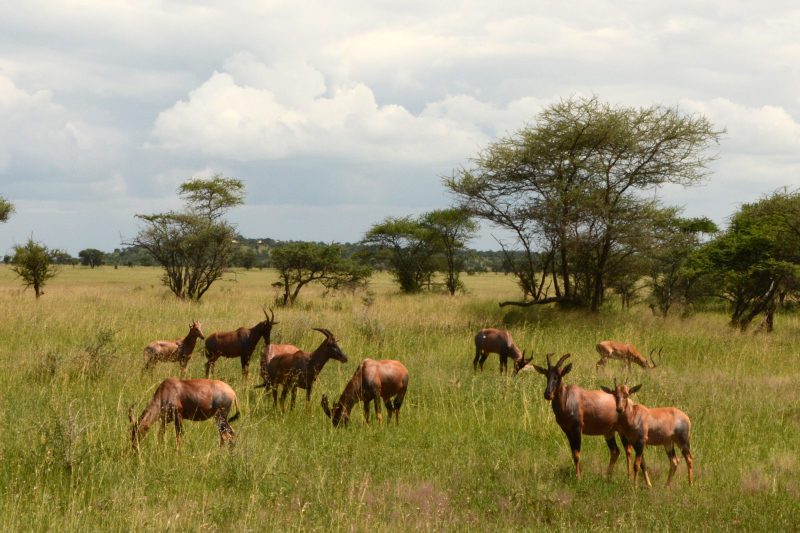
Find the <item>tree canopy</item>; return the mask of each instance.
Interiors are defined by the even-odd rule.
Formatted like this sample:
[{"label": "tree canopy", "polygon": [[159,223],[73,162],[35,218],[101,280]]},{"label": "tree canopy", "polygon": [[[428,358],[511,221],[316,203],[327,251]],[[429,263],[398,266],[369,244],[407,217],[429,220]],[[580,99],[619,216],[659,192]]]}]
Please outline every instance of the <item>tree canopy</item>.
[{"label": "tree canopy", "polygon": [[10,217],[15,211],[14,205],[8,200],[4,196],[0,195],[0,222],[6,223]]},{"label": "tree canopy", "polygon": [[54,255],[64,253],[57,249],[52,250],[42,243],[35,241],[30,237],[25,245],[15,244],[12,248],[14,253],[10,269],[15,272],[25,286],[33,288],[37,299],[41,296],[42,290],[46,283],[58,273],[58,268],[54,263]]},{"label": "tree canopy", "polygon": [[221,218],[229,209],[243,203],[243,186],[242,181],[214,176],[209,179],[193,179],[182,184],[178,190],[179,195],[185,199],[184,211],[149,215],[136,215],[144,224],[135,237],[122,244],[143,247],[165,270],[161,281],[179,298],[199,301],[212,284],[223,275],[237,250],[235,241],[236,233],[234,226]]},{"label": "tree canopy", "polygon": [[457,169],[443,182],[457,199],[460,208],[510,233],[513,238],[500,241],[525,296],[537,303],[568,301],[597,310],[602,303],[610,274],[635,251],[653,216],[662,217],[663,206],[653,194],[658,187],[667,184],[690,186],[698,184],[710,173],[708,165],[716,156],[707,154],[707,149],[718,142],[725,130],[716,130],[706,118],[697,114],[686,114],[677,108],[656,105],[646,108],[612,106],[595,98],[574,97],[549,105],[525,128],[488,146],[472,159],[470,167]]},{"label": "tree canopy", "polygon": [[373,273],[370,266],[342,257],[343,247],[337,244],[327,245],[309,242],[301,243],[293,243],[281,248],[276,248],[271,251],[271,259],[274,268],[278,270],[280,280],[272,285],[283,289],[282,303],[285,305],[294,303],[301,289],[309,283],[316,282],[323,284],[327,288],[333,290],[347,286],[352,287],[364,284]]}]

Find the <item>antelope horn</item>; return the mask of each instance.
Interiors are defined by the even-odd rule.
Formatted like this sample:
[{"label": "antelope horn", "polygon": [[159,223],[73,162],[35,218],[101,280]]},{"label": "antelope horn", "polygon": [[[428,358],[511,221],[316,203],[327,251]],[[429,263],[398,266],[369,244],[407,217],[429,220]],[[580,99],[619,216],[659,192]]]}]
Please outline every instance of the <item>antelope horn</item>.
[{"label": "antelope horn", "polygon": [[551,360],[551,356],[555,354],[551,353],[545,354],[547,355],[546,356],[548,365],[548,369],[552,367]]},{"label": "antelope horn", "polygon": [[655,368],[659,365],[660,365],[662,361],[662,357],[661,353],[664,347],[660,347],[662,348],[659,348],[659,362],[660,363],[656,364],[654,358],[652,358],[652,356],[655,351],[655,349],[652,350],[650,354],[651,364],[651,368]]},{"label": "antelope horn", "polygon": [[625,383],[624,386],[627,387],[627,386],[629,375],[626,375]]},{"label": "antelope horn", "polygon": [[618,386],[617,383],[616,377],[614,377],[614,389],[616,390]]},{"label": "antelope horn", "polygon": [[270,308],[271,317],[270,321],[274,323],[274,311]]},{"label": "antelope horn", "polygon": [[321,328],[311,328],[324,334],[327,338],[332,339],[333,337],[333,335],[329,330]]},{"label": "antelope horn", "polygon": [[572,355],[568,353],[561,357],[556,365],[556,367],[559,367],[560,369],[561,364],[569,357]]}]

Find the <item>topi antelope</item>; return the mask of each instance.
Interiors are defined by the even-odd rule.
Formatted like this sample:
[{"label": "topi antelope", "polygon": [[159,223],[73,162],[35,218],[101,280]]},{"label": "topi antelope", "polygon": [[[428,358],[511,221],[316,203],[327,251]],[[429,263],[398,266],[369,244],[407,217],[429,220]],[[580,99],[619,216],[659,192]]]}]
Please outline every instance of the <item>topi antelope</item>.
[{"label": "topi antelope", "polygon": [[183,420],[202,421],[215,418],[220,435],[220,448],[227,443],[232,445],[235,433],[229,424],[228,415],[232,405],[236,406],[236,413],[229,421],[237,419],[240,411],[235,392],[229,385],[221,381],[203,379],[181,380],[173,378],[167,378],[160,384],[151,401],[142,413],[138,420],[133,415],[133,404],[129,409],[128,415],[131,423],[131,440],[134,451],[138,453],[141,440],[145,437],[151,425],[160,419],[159,441],[163,441],[166,424],[175,421],[177,446],[180,450],[182,440]]},{"label": "topi antelope", "polygon": [[670,461],[670,469],[666,485],[669,489],[673,477],[678,467],[679,460],[673,446],[678,445],[687,463],[689,483],[693,487],[693,456],[690,451],[690,435],[691,423],[689,417],[677,408],[667,407],[649,409],[639,404],[635,404],[628,398],[640,390],[641,384],[628,389],[626,380],[624,385],[618,387],[615,377],[613,390],[606,387],[600,388],[614,399],[618,416],[618,420],[615,427],[621,436],[631,444],[627,446],[629,468],[630,472],[630,445],[632,445],[636,453],[634,468],[634,484],[638,487],[638,474],[641,467],[647,485],[652,486],[647,472],[643,453],[645,445],[663,446]]},{"label": "topi antelope", "polygon": [[157,362],[179,362],[181,378],[185,375],[188,363],[191,357],[198,338],[205,339],[205,337],[201,330],[201,323],[194,320],[189,326],[190,330],[186,337],[177,339],[173,341],[154,341],[148,344],[144,350],[145,364],[144,371],[152,371]]},{"label": "topi antelope", "polygon": [[[596,345],[596,349],[602,358],[596,364],[596,372],[602,366],[604,370],[607,362],[609,358],[614,359],[621,360],[627,363],[627,369],[629,373],[633,362],[643,368],[650,369],[658,367],[652,356],[656,349],[653,349],[650,354],[651,362],[644,358],[633,345],[612,341],[602,341]],[[661,349],[659,349],[659,365],[661,362]]]},{"label": "topi antelope", "polygon": [[276,355],[269,361],[264,383],[257,387],[265,387],[265,392],[272,389],[274,406],[277,410],[277,402],[278,386],[283,386],[281,397],[281,409],[285,412],[285,399],[290,388],[292,392],[291,405],[293,409],[298,386],[306,390],[307,402],[306,406],[308,411],[310,406],[312,387],[322,369],[329,359],[334,359],[343,363],[347,363],[347,357],[342,351],[332,333],[328,329],[312,328],[324,334],[326,338],[315,351],[310,353],[305,351],[299,350],[292,354]]},{"label": "topi antelope", "polygon": [[267,311],[264,309],[265,319],[249,329],[242,327],[234,331],[212,333],[205,341],[205,355],[207,359],[205,367],[205,375],[207,379],[214,371],[215,361],[220,357],[231,358],[240,357],[244,381],[248,379],[250,358],[259,341],[263,337],[269,346],[272,327],[278,323],[274,321],[274,312],[270,309],[272,316],[267,315]]},{"label": "topi antelope", "polygon": [[380,402],[383,401],[389,416],[389,425],[393,414],[395,414],[397,423],[399,427],[399,411],[402,405],[409,379],[408,371],[402,363],[393,360],[375,361],[371,359],[365,359],[359,366],[353,377],[347,385],[332,410],[329,405],[328,397],[323,395],[321,404],[325,413],[332,421],[335,428],[342,420],[346,428],[349,421],[351,409],[358,401],[362,401],[366,423],[369,425],[369,403],[374,400],[376,415],[381,425],[383,420],[380,410]]},{"label": "topi antelope", "polygon": [[475,357],[473,361],[474,372],[477,372],[478,363],[482,372],[483,370],[485,361],[490,353],[497,353],[500,357],[500,374],[507,372],[507,360],[510,356],[514,361],[514,367],[513,374],[516,374],[534,358],[525,360],[524,355],[514,343],[509,331],[490,328],[480,330],[474,339],[475,345]]},{"label": "topi antelope", "polygon": [[[603,435],[611,454],[610,460],[606,473],[610,475],[620,453],[615,437],[615,424],[617,420],[616,404],[605,392],[593,390],[585,390],[574,384],[567,387],[563,385],[563,377],[571,371],[572,363],[562,369],[561,365],[571,354],[566,354],[560,358],[556,365],[551,365],[551,354],[547,354],[548,369],[533,365],[536,371],[547,377],[547,384],[544,394],[545,399],[550,400],[557,422],[568,438],[577,472],[577,477],[581,479],[580,454],[582,435]],[[623,445],[627,447],[627,443],[623,438]]]}]

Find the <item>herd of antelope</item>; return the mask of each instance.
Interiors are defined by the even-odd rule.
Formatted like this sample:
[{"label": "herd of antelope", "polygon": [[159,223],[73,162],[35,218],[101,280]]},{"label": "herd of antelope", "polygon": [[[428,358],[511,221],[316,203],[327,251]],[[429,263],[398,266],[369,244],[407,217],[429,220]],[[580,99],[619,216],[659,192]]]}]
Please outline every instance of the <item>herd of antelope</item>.
[{"label": "herd of antelope", "polygon": [[[235,420],[240,414],[235,392],[227,383],[207,378],[214,373],[214,363],[219,357],[240,358],[244,381],[248,379],[250,358],[261,338],[265,342],[259,374],[264,383],[255,386],[272,392],[274,410],[278,409],[278,390],[281,386],[280,409],[285,412],[285,398],[291,390],[290,408],[294,407],[298,387],[306,390],[306,411],[310,412],[312,386],[330,358],[345,364],[348,360],[332,333],[328,329],[312,328],[325,336],[325,340],[312,352],[303,351],[293,345],[271,345],[271,331],[277,321],[264,310],[265,319],[252,327],[204,336],[200,322],[193,319],[187,336],[173,341],[153,341],[144,348],[145,371],[152,371],[157,362],[179,362],[181,378],[185,374],[198,338],[205,341],[205,379],[181,379],[168,378],[161,383],[150,402],[137,420],[133,414],[133,405],[129,410],[132,447],[138,453],[140,442],[154,422],[161,421],[159,436],[162,441],[167,423],[174,421],[178,448],[181,444],[182,424],[184,419],[196,421],[215,419],[220,435],[220,447],[233,445],[235,433],[229,422]],[[689,485],[693,486],[693,457],[690,451],[690,418],[675,407],[649,409],[632,401],[630,397],[641,389],[641,384],[629,388],[614,381],[614,388],[603,387],[599,390],[586,390],[576,385],[565,386],[562,378],[572,370],[572,363],[562,366],[571,354],[563,355],[554,366],[551,361],[552,353],[547,355],[547,369],[531,363],[514,343],[509,331],[487,328],[475,335],[474,371],[482,370],[489,353],[499,354],[501,374],[507,373],[507,359],[512,358],[514,376],[523,370],[532,369],[548,378],[544,396],[551,404],[557,423],[566,435],[569,442],[578,478],[582,477],[580,457],[582,435],[603,435],[611,455],[607,470],[609,476],[620,454],[615,435],[619,435],[627,456],[628,475],[637,487],[640,469],[647,485],[652,487],[643,454],[645,445],[664,446],[671,464],[666,484],[669,488],[679,463],[674,447],[678,445],[687,464]],[[332,408],[327,395],[322,396],[321,407],[334,426],[349,424],[351,408],[362,401],[365,421],[369,425],[370,405],[373,400],[377,420],[383,425],[380,403],[384,403],[391,421],[393,414],[399,427],[399,413],[408,385],[409,373],[400,361],[364,359]],[[631,345],[612,341],[602,341],[595,346],[601,357],[595,371],[604,370],[608,359],[622,360],[629,370],[634,363],[645,369],[655,369],[658,365],[650,352],[650,362]],[[228,419],[230,411],[235,405],[237,414]],[[632,448],[636,455],[632,466]]]}]

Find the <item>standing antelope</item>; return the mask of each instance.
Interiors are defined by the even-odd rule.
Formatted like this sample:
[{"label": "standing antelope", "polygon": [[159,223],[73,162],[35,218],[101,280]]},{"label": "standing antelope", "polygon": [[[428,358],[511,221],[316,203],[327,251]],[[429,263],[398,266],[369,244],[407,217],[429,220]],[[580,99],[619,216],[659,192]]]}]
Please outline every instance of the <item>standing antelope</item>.
[{"label": "standing antelope", "polygon": [[[679,461],[673,446],[678,445],[687,463],[689,483],[693,487],[693,456],[690,451],[690,435],[691,423],[689,417],[677,408],[667,407],[649,409],[640,404],[635,404],[628,397],[640,390],[641,384],[628,389],[627,384],[619,386],[614,378],[614,391],[606,387],[600,388],[614,399],[618,416],[618,420],[615,427],[621,436],[631,443],[636,453],[634,468],[634,484],[638,487],[638,474],[641,467],[647,486],[652,486],[647,471],[643,455],[644,445],[663,446],[670,461],[670,469],[666,486],[670,488],[672,478],[678,467]],[[627,451],[630,471],[630,453],[628,444]]]},{"label": "standing antelope", "polygon": [[209,377],[210,372],[213,376],[215,361],[220,357],[231,358],[240,357],[244,381],[248,379],[249,372],[249,360],[259,341],[263,337],[269,346],[272,327],[278,323],[274,321],[274,313],[270,308],[271,318],[264,309],[265,319],[249,329],[242,327],[234,331],[212,333],[205,341],[205,355],[207,359],[205,367],[205,376]]},{"label": "standing antelope", "polygon": [[[627,363],[627,369],[629,373],[631,368],[631,363],[635,363],[643,368],[648,369],[656,368],[658,366],[655,362],[652,356],[655,350],[654,348],[649,355],[652,362],[643,357],[633,345],[612,341],[602,341],[596,345],[596,349],[602,358],[596,364],[596,372],[602,366],[604,370],[607,362],[609,358],[614,359],[621,360]],[[660,358],[659,365],[661,361],[661,349],[659,349],[659,356]]]},{"label": "standing antelope", "polygon": [[[544,394],[545,399],[550,401],[557,422],[568,438],[577,472],[577,477],[581,479],[580,454],[582,435],[603,435],[611,454],[610,461],[606,473],[610,475],[621,451],[616,444],[614,424],[618,421],[615,403],[605,392],[593,390],[585,390],[574,384],[567,387],[563,386],[562,378],[572,370],[572,363],[562,369],[561,365],[571,354],[566,354],[553,366],[550,359],[553,354],[547,354],[548,369],[533,365],[536,371],[547,377],[547,384]],[[627,443],[623,438],[623,445],[627,447]]]},{"label": "standing antelope", "polygon": [[393,360],[375,361],[371,359],[364,359],[331,411],[327,396],[323,395],[321,404],[325,413],[332,421],[335,428],[343,419],[345,427],[349,423],[351,408],[359,401],[363,401],[364,414],[367,425],[369,425],[369,403],[374,400],[376,416],[382,426],[382,419],[379,402],[383,401],[389,415],[389,425],[393,414],[396,414],[397,425],[399,426],[399,411],[402,405],[409,379],[408,371],[402,363]]},{"label": "standing antelope", "polygon": [[157,362],[179,362],[181,378],[186,374],[188,362],[191,357],[198,338],[205,339],[205,337],[201,330],[201,323],[192,319],[189,332],[186,337],[177,339],[173,341],[154,341],[148,344],[144,350],[145,363],[144,370],[151,372]]},{"label": "standing antelope", "polygon": [[177,446],[180,450],[182,440],[183,418],[194,421],[203,421],[214,417],[220,434],[220,447],[233,442],[235,432],[230,426],[227,418],[232,405],[236,405],[236,413],[229,421],[239,418],[240,410],[235,392],[229,385],[221,381],[203,379],[181,380],[173,378],[167,378],[160,384],[151,401],[142,413],[138,420],[133,417],[133,404],[129,409],[128,415],[131,423],[131,440],[134,451],[138,453],[140,441],[146,436],[149,428],[155,421],[160,419],[159,441],[163,441],[166,424],[175,420]]},{"label": "standing antelope", "polygon": [[500,357],[500,374],[507,372],[507,360],[510,356],[514,361],[514,367],[513,374],[516,374],[531,361],[533,357],[529,359],[525,360],[524,355],[514,343],[509,331],[490,328],[480,330],[474,339],[475,347],[475,357],[473,361],[474,372],[477,372],[478,364],[483,372],[484,363],[490,353],[497,353]]},{"label": "standing antelope", "polygon": [[323,367],[329,359],[334,359],[343,363],[347,363],[347,357],[342,351],[332,333],[328,329],[312,328],[324,334],[326,338],[314,352],[308,352],[300,350],[290,354],[276,355],[269,361],[264,383],[258,387],[265,387],[265,392],[272,389],[274,406],[277,410],[277,397],[279,385],[283,386],[281,397],[281,409],[285,412],[285,399],[290,388],[292,393],[291,400],[291,407],[294,407],[298,387],[306,389],[307,402],[306,406],[308,411],[310,406],[312,387]]}]

